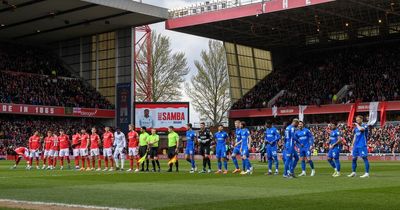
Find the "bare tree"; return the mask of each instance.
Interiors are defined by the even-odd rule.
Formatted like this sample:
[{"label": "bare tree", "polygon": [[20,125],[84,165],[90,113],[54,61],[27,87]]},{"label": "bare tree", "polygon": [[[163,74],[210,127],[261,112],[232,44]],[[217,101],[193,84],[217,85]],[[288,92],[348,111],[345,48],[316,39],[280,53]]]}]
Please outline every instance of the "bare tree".
[{"label": "bare tree", "polygon": [[192,77],[191,84],[186,83],[186,87],[188,91],[188,96],[191,98],[194,109],[200,113],[200,115],[204,117],[215,125],[219,124],[227,119],[227,112],[230,107],[229,86],[225,51],[221,42],[217,41],[209,41],[208,46],[208,50],[203,50],[201,53],[201,61],[195,61],[195,65],[198,71],[196,75]]},{"label": "bare tree", "polygon": [[[187,65],[187,61],[183,52],[172,53],[170,39],[166,36],[152,32],[152,41],[151,45],[152,49],[151,59],[152,75],[148,75],[147,68],[137,68],[136,73],[136,93],[137,91],[136,100],[138,101],[142,101],[146,100],[148,93],[145,91],[148,90],[149,80],[151,81],[151,102],[167,102],[180,100],[182,95],[182,85],[185,80],[185,76],[189,73],[189,69]],[[139,55],[141,60],[145,60],[147,53],[146,47],[145,46]]]}]

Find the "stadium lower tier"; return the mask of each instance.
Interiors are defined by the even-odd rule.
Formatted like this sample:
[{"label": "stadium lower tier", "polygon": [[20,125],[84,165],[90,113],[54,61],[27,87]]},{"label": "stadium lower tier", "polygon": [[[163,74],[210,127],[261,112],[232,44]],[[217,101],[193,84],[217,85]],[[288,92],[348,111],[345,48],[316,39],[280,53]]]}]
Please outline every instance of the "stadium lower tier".
[{"label": "stadium lower tier", "polygon": [[104,126],[104,120],[91,118],[63,117],[34,116],[9,115],[0,115],[0,155],[6,154],[7,150],[20,146],[27,146],[28,140],[30,136],[32,136],[35,131],[38,131],[42,136],[45,135],[48,130],[59,131],[59,129],[64,129],[65,133],[69,135],[73,134],[75,130],[79,130],[82,128],[88,129],[95,126],[101,131],[103,130]]},{"label": "stadium lower tier", "polygon": [[[90,135],[90,128],[96,126],[101,139],[104,131],[104,125],[101,120],[88,118],[70,118],[48,117],[33,117],[10,115],[1,115],[0,124],[0,155],[5,155],[8,150],[12,150],[19,146],[27,146],[29,137],[33,135],[34,131],[39,131],[40,135],[44,136],[48,130],[58,131],[63,128],[65,132],[72,140],[72,134],[77,130],[85,127]],[[400,125],[397,123],[389,123],[383,127],[371,127],[368,139],[368,153],[385,153],[400,152],[399,144],[400,140]],[[329,129],[327,125],[312,125],[308,126],[314,137],[314,146],[315,153],[325,153],[329,148],[327,141],[329,138]],[[250,131],[252,140],[250,152],[255,153],[261,153],[265,147],[264,140],[264,133],[265,127],[254,127]],[[353,139],[353,134],[351,129],[342,123],[339,127],[345,141],[342,149],[342,153],[348,153]],[[167,148],[167,140],[165,135],[160,135],[160,145],[158,153],[162,154],[163,150]],[[229,148],[233,147],[235,136],[231,130]],[[283,137],[278,144],[278,152],[281,152],[283,147]],[[195,147],[195,153],[199,154],[200,146]],[[182,153],[185,144],[181,142],[180,150]],[[215,153],[215,144],[211,144],[211,150]],[[280,134],[284,132],[281,126]]]},{"label": "stadium lower tier", "polygon": [[[368,152],[371,153],[385,153],[400,152],[400,125],[396,122],[386,124],[384,127],[370,127],[367,144]],[[329,140],[329,136],[330,130],[327,124],[320,124],[318,125],[309,125],[308,127],[312,134],[314,139],[314,143],[313,147],[316,154],[321,153],[325,153],[329,150],[329,146],[326,142]],[[264,136],[265,128],[262,126],[254,126],[250,131],[252,139],[251,152],[258,152],[263,151],[265,147],[264,140]],[[350,149],[354,137],[353,130],[344,123],[339,123],[338,128],[342,135],[344,141],[341,153],[350,153]],[[282,138],[278,144],[279,146],[280,144],[279,151],[282,151],[283,147],[283,143],[284,139]],[[282,126],[277,127],[282,135],[284,132],[284,127]],[[231,135],[233,139],[234,134],[232,131]]]}]

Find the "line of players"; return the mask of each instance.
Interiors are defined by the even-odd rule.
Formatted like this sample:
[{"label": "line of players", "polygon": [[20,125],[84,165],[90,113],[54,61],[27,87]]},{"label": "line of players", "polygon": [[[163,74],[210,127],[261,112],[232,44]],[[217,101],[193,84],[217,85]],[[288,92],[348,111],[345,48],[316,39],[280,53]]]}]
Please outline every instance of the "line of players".
[{"label": "line of players", "polygon": [[[17,155],[15,164],[12,168],[16,168],[22,158],[28,159],[27,165],[27,169],[31,169],[34,161],[36,161],[36,168],[40,169],[39,163],[41,150],[43,150],[43,165],[41,169],[54,170],[59,159],[60,163],[60,169],[64,169],[64,159],[68,164],[68,168],[70,168],[70,155],[69,150],[71,145],[75,162],[75,168],[80,170],[113,171],[115,162],[116,169],[124,170],[125,150],[128,145],[128,157],[130,161],[130,169],[127,171],[133,171],[134,160],[136,163],[136,167],[135,172],[142,171],[149,171],[149,157],[152,162],[153,170],[160,172],[160,164],[158,160],[158,145],[160,139],[156,132],[156,129],[151,129],[151,134],[146,133],[146,127],[142,127],[139,135],[135,130],[134,125],[129,125],[128,144],[123,133],[118,127],[114,135],[107,126],[104,132],[102,142],[95,127],[91,129],[91,134],[88,134],[85,129],[76,132],[72,137],[72,141],[70,146],[69,136],[61,129],[58,136],[49,130],[42,144],[38,130],[29,139],[28,148],[24,147],[20,147],[15,149]],[[197,171],[194,160],[194,145],[197,140],[202,145],[201,150],[204,158],[203,163],[203,171],[200,173],[206,173],[206,165],[209,168],[207,172],[211,172],[210,150],[211,140],[214,137],[217,141],[217,156],[219,160],[219,170],[215,173],[222,173],[221,166],[221,158],[225,158],[225,167],[227,170],[226,155],[226,142],[230,136],[223,129],[222,125],[219,126],[219,131],[213,136],[211,132],[205,128],[205,124],[201,122],[201,129],[198,136],[192,129],[190,122],[187,126],[186,138],[187,144],[185,150],[186,158],[193,166],[191,172]],[[179,150],[179,137],[171,125],[168,130],[168,155],[171,161],[176,158]],[[102,161],[99,156],[100,154],[100,147],[103,147],[103,155],[105,164],[105,168],[101,170]],[[178,161],[176,160],[171,163],[168,172],[172,172],[172,164],[175,163],[178,172]],[[140,166],[139,161],[143,157],[147,158],[142,163],[141,171]],[[146,162],[146,170],[143,168]],[[97,161],[97,170],[96,167],[96,159]],[[157,165],[157,171],[155,165]]]},{"label": "line of players", "polygon": [[[72,136],[73,156],[75,160],[75,168],[81,170],[95,170],[95,164],[97,159],[97,171],[101,171],[101,160],[99,156],[99,148],[102,143],[105,166],[104,171],[114,171],[114,162],[117,169],[124,170],[125,150],[128,146],[128,157],[130,161],[130,167],[128,171],[132,171],[134,160],[136,160],[136,172],[139,171],[139,158],[146,156],[146,171],[149,171],[149,155],[153,166],[153,171],[156,171],[155,164],[160,172],[160,165],[157,154],[159,141],[159,137],[154,128],[149,135],[145,127],[141,127],[140,136],[135,130],[134,125],[129,125],[128,141],[127,145],[124,134],[118,128],[113,135],[109,127],[105,128],[102,142],[95,128],[92,128],[90,135],[83,129]],[[314,164],[311,159],[311,153],[314,143],[312,134],[299,119],[294,119],[290,125],[285,128],[284,146],[282,157],[284,164],[283,178],[295,178],[294,171],[300,158],[302,171],[301,176],[306,176],[306,162],[311,166],[311,176],[315,175]],[[203,170],[199,173],[205,173],[207,164],[209,168],[207,172],[211,172],[210,156],[210,141],[213,136],[216,142],[215,154],[217,159],[218,169],[216,173],[228,174],[227,151],[226,145],[230,136],[224,131],[222,125],[218,126],[218,132],[213,135],[208,131],[202,122],[199,134],[193,131],[190,122],[187,126],[186,139],[185,158],[191,165],[190,174],[198,170],[194,159],[196,142],[200,143],[200,152],[203,157]],[[232,173],[253,174],[253,168],[249,159],[249,150],[252,139],[245,122],[235,121],[235,142],[231,157],[235,168]],[[69,152],[69,139],[62,129],[58,137],[49,130],[43,144],[44,152],[43,169],[54,169],[59,158],[62,170],[64,165],[64,158],[70,167]],[[363,123],[363,116],[357,116],[354,131],[354,138],[352,148],[352,172],[349,177],[356,177],[357,158],[361,157],[365,164],[365,173],[362,178],[369,177],[369,167],[367,145],[368,127]],[[268,160],[268,175],[272,175],[272,164],[275,163],[275,175],[279,174],[278,147],[278,142],[281,138],[277,129],[267,122],[265,133],[266,153]],[[339,177],[341,170],[339,157],[342,146],[342,137],[337,127],[337,123],[333,122],[330,126],[330,137],[327,143],[329,144],[328,161],[334,170],[333,177]],[[39,169],[39,151],[41,147],[39,133],[35,132],[29,140],[29,149],[22,147],[15,150],[19,156],[14,167],[16,167],[23,156],[30,157],[27,168],[31,169],[33,160],[36,159],[36,168]],[[168,155],[170,159],[168,172],[172,172],[172,165],[175,163],[178,172],[178,161],[171,162],[178,154],[179,137],[170,125],[168,137]],[[237,158],[239,155],[242,160],[242,171],[239,167]],[[145,171],[143,161],[141,171]],[[112,166],[108,169],[110,160]],[[81,159],[82,165],[78,165]],[[49,163],[46,168],[46,161]],[[84,167],[87,161],[87,168]]]},{"label": "line of players", "polygon": [[[101,170],[100,148],[102,145],[105,165],[104,171],[114,171],[114,166],[123,170],[125,155],[125,149],[127,145],[125,136],[118,127],[113,135],[109,127],[106,127],[103,136],[103,140],[101,141],[96,129],[92,127],[90,136],[83,128],[79,133],[78,129],[72,136],[72,143],[69,139],[69,136],[65,134],[64,130],[60,128],[58,136],[51,131],[47,131],[47,135],[44,139],[42,145],[38,130],[34,134],[34,135],[29,138],[28,148],[24,147],[21,147],[14,149],[17,154],[16,162],[13,168],[16,168],[22,158],[28,159],[27,169],[31,169],[34,159],[36,162],[36,168],[40,169],[39,164],[40,152],[43,149],[43,165],[41,169],[49,169],[51,170],[55,168],[58,160],[60,161],[60,169],[64,169],[64,160],[67,160],[68,168],[70,168],[70,146],[71,146],[75,163],[75,169],[84,170]],[[128,134],[129,158],[131,162],[131,166],[130,170],[132,170],[133,161],[134,159],[138,160],[137,148],[138,142],[138,135],[133,125],[129,126],[130,131]],[[96,159],[97,161],[97,169],[95,169]],[[121,160],[121,169],[119,164]]]},{"label": "line of players", "polygon": [[[283,178],[295,178],[294,171],[300,158],[302,171],[299,176],[306,176],[306,163],[310,164],[311,172],[311,176],[315,175],[314,163],[311,159],[311,155],[314,143],[314,139],[311,132],[305,127],[303,122],[295,118],[290,125],[286,127],[285,131],[284,144],[282,155],[282,159],[284,164]],[[369,177],[369,166],[367,144],[368,130],[368,126],[363,123],[363,116],[357,116],[354,125],[354,138],[352,142],[352,172],[347,177],[356,177],[357,160],[359,156],[364,160],[365,168],[365,174],[359,177],[364,178]],[[343,143],[342,135],[338,129],[336,121],[335,122],[330,123],[330,133],[327,142],[329,149],[327,156],[327,160],[334,170],[333,177],[340,177],[341,166],[339,158]],[[266,124],[265,138],[266,148],[266,155],[268,159],[268,175],[272,175],[272,163],[275,162],[275,175],[278,174],[279,163],[277,154],[278,146],[278,142],[281,138],[277,129],[268,121]],[[237,136],[240,129],[236,128]]]}]

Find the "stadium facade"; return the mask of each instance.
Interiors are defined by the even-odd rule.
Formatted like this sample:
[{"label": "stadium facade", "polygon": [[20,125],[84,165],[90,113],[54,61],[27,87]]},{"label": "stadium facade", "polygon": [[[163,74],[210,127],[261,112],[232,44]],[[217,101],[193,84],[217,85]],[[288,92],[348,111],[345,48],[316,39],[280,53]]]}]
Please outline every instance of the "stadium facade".
[{"label": "stadium facade", "polygon": [[[210,1],[184,8],[171,11],[171,17],[166,22],[166,29],[219,40],[224,42],[229,69],[231,99],[235,103],[229,114],[230,119],[244,119],[250,121],[255,126],[266,120],[276,116],[281,122],[299,114],[302,104],[282,105],[278,107],[272,106],[289,91],[282,88],[271,96],[262,100],[258,106],[235,106],[239,103],[246,104],[246,98],[250,102],[255,99],[260,101],[257,86],[273,83],[277,80],[265,80],[270,74],[278,69],[282,69],[290,63],[297,62],[299,57],[308,54],[313,56],[324,53],[329,53],[336,49],[344,51],[361,46],[356,52],[386,44],[398,44],[400,20],[399,5],[396,1],[381,0],[377,1],[367,0],[270,0],[248,1]],[[333,117],[341,121],[345,121],[355,101],[332,104],[309,104],[303,112],[307,116],[309,121],[314,118],[323,119],[326,123]],[[378,102],[378,113],[387,114],[389,120],[398,120],[397,116],[400,109],[398,101]],[[335,101],[344,98],[350,91],[352,86],[348,83],[336,88]],[[356,108],[357,112],[368,112],[370,108],[370,100],[363,103],[357,103]],[[294,76],[302,72],[293,72]],[[265,83],[260,83],[264,78]],[[332,52],[332,56],[337,55]]]},{"label": "stadium facade", "polygon": [[[117,102],[116,97],[118,83],[133,83],[133,56],[135,27],[163,21],[169,17],[167,9],[142,3],[138,1],[124,0],[107,1],[103,0],[70,0],[66,1],[50,0],[29,1],[25,0],[16,0],[14,1],[4,1],[0,8],[0,40],[5,43],[12,43],[31,46],[50,51],[63,60],[63,67],[68,69],[74,77],[83,79],[85,83],[91,86],[115,106]],[[107,114],[100,114],[104,110],[87,109],[83,111],[77,108],[69,111],[69,108],[44,106],[25,106],[21,108],[14,105],[3,104],[2,113],[43,115],[50,116],[71,116],[107,118],[107,124],[114,124],[115,113],[114,109],[106,110]],[[23,109],[32,110],[39,109],[44,111],[36,112],[22,112]],[[80,110],[84,114],[75,114]],[[132,106],[131,102],[128,106]]]}]

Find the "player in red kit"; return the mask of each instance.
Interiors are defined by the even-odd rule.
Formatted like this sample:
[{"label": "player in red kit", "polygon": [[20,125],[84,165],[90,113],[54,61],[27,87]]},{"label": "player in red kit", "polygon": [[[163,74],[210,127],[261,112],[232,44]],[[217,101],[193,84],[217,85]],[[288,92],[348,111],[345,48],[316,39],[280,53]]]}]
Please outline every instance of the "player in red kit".
[{"label": "player in red kit", "polygon": [[[103,135],[103,155],[105,162],[105,169],[102,171],[106,171],[109,170],[111,171],[115,170],[113,168],[114,163],[112,151],[113,139],[113,133],[111,132],[109,127],[105,127],[105,132]],[[110,169],[108,169],[108,165],[110,159],[111,163],[111,165]]]},{"label": "player in red kit", "polygon": [[139,170],[139,164],[138,159],[139,161],[138,151],[137,146],[138,148],[138,134],[135,130],[135,126],[131,124],[129,126],[128,141],[129,139],[128,146],[128,154],[130,161],[130,169],[127,171],[129,172],[133,170],[133,168],[134,158],[136,161],[136,167],[135,172],[138,172]]},{"label": "player in red kit", "polygon": [[80,143],[80,155],[82,162],[82,168],[81,166],[80,170],[85,170],[85,159],[87,162],[88,166],[86,170],[90,170],[90,161],[88,157],[88,152],[90,140],[90,136],[87,134],[85,129],[83,129],[81,130]]},{"label": "player in red kit", "polygon": [[[48,135],[44,138],[43,149],[44,147],[43,161],[43,165],[42,169],[49,169],[50,169],[52,164],[51,161],[51,153],[50,151],[52,147],[53,139],[52,135],[52,131],[48,131],[47,134]],[[47,168],[46,167],[47,161],[48,163],[48,164]]]},{"label": "player in red kit", "polygon": [[14,150],[16,154],[15,157],[15,165],[11,168],[15,169],[18,165],[21,159],[23,158],[27,160],[27,169],[29,166],[29,149],[25,147],[19,147]]},{"label": "player in red kit", "polygon": [[101,144],[99,135],[95,132],[97,132],[96,128],[93,127],[91,131],[92,134],[90,136],[90,154],[92,162],[92,166],[91,170],[94,170],[95,166],[95,162],[97,158],[98,161],[98,167],[96,171],[100,171],[101,169],[101,160],[99,156],[99,145]]},{"label": "player in red kit", "polygon": [[74,135],[72,137],[72,145],[71,145],[73,150],[73,154],[75,165],[75,169],[79,169],[80,147],[80,139],[81,137],[78,129],[76,129],[76,131]]},{"label": "player in red kit", "polygon": [[60,134],[58,138],[59,141],[60,151],[59,155],[60,159],[60,166],[61,164],[60,170],[63,170],[64,164],[64,158],[67,160],[68,164],[68,169],[70,169],[70,160],[69,155],[70,155],[69,151],[69,147],[70,143],[69,140],[69,136],[65,134],[64,130],[62,129],[59,130]]},{"label": "player in red kit", "polygon": [[34,135],[29,138],[29,158],[30,156],[29,167],[26,169],[31,169],[33,160],[35,157],[36,163],[36,168],[39,169],[39,155],[40,143],[40,139],[39,132],[37,131],[35,131]]},{"label": "player in red kit", "polygon": [[50,154],[51,162],[52,164],[50,169],[52,170],[55,169],[57,161],[59,154],[59,143],[58,136],[54,133],[53,132],[52,139],[52,145],[50,150]]}]

